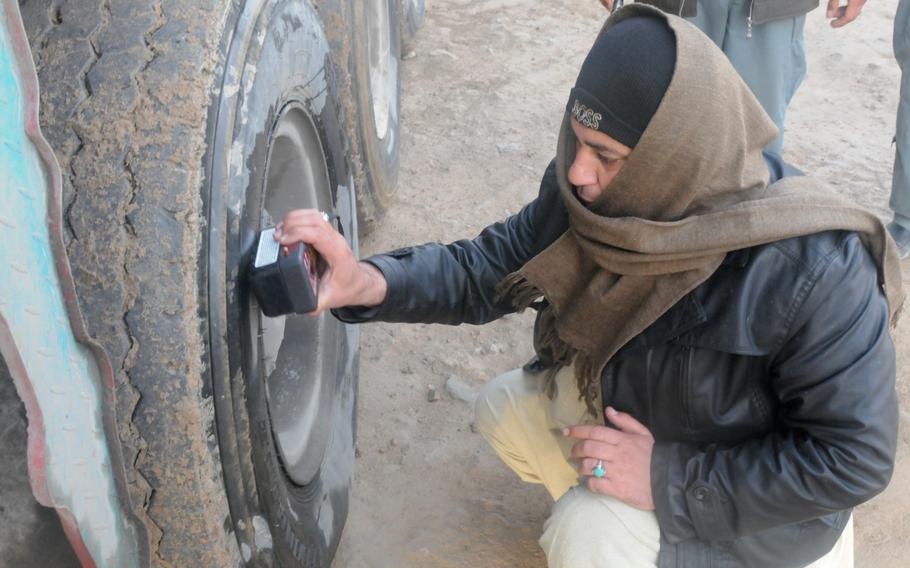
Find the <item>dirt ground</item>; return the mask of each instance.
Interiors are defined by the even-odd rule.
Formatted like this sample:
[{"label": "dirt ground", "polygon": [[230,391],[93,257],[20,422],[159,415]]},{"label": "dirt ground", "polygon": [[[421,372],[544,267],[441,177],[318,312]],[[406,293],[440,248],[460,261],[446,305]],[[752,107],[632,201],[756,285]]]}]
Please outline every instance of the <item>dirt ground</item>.
[{"label": "dirt ground", "polygon": [[[541,567],[546,564],[536,543],[551,503],[543,488],[520,483],[471,428],[471,408],[444,387],[451,376],[475,389],[493,376],[524,363],[530,357],[531,315],[509,317],[484,327],[406,326],[375,324],[364,326],[359,417],[359,447],[353,506],[344,551],[336,565],[352,567]],[[472,237],[486,225],[512,214],[536,195],[540,175],[555,151],[557,129],[574,76],[605,15],[597,0],[427,0],[427,19],[403,67],[401,187],[384,223],[362,246],[364,255],[408,244]],[[809,72],[788,117],[786,158],[887,218],[893,151],[891,144],[898,93],[899,71],[891,53],[891,31],[897,0],[869,1],[860,19],[841,31],[828,28],[822,9],[809,14],[806,33]],[[910,551],[910,317],[895,332],[899,355],[898,387],[903,405],[899,463],[889,490],[856,512],[856,558],[858,567],[906,567]],[[439,392],[440,400],[428,402],[428,386]]]}]

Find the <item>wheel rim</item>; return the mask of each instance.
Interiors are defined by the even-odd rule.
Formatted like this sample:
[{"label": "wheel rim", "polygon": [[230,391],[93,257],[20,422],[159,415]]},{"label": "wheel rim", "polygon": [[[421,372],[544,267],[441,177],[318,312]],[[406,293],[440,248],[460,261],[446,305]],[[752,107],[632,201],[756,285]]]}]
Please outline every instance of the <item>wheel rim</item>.
[{"label": "wheel rim", "polygon": [[388,132],[391,112],[391,104],[395,87],[393,72],[391,33],[388,0],[367,0],[367,45],[369,57],[369,71],[371,98],[376,136],[381,140],[385,138]]},{"label": "wheel rim", "polygon": [[[251,301],[249,314],[252,336],[248,344],[256,350],[260,377],[265,386],[269,415],[276,445],[285,470],[290,480],[299,485],[306,485],[313,479],[321,466],[330,437],[329,420],[335,395],[334,368],[339,359],[338,345],[341,328],[337,320],[325,314],[315,317],[304,315],[292,315],[269,318],[262,313],[255,301]],[[331,189],[326,162],[316,127],[300,105],[288,105],[281,113],[273,129],[269,144],[266,181],[261,208],[260,229],[278,223],[288,211],[300,208],[315,208],[324,211],[332,211]]]}]

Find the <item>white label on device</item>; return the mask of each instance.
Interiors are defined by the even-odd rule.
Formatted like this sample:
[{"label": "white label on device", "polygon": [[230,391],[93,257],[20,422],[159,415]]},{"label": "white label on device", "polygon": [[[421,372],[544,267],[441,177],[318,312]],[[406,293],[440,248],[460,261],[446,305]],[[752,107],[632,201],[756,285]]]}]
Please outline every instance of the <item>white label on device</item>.
[{"label": "white label on device", "polygon": [[275,227],[261,231],[253,267],[257,268],[271,264],[277,261],[280,248],[280,243],[274,239]]}]

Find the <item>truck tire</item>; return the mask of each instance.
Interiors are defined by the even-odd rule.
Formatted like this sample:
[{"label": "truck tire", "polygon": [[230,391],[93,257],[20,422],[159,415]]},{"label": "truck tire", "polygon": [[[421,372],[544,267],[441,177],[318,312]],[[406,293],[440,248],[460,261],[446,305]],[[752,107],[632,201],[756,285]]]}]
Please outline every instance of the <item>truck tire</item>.
[{"label": "truck tire", "polygon": [[244,278],[255,234],[294,207],[317,207],[339,215],[339,228],[357,250],[354,154],[360,143],[342,104],[347,70],[332,65],[322,18],[346,10],[339,0],[324,0],[319,6],[291,0],[178,0],[156,3],[99,0],[64,3],[48,0],[29,0],[21,7],[42,87],[41,124],[63,170],[67,248],[82,309],[91,334],[104,346],[114,366],[118,425],[133,508],[149,528],[153,566],[327,566],[338,543],[347,512],[353,459],[357,332],[329,317],[265,318],[250,297]]},{"label": "truck tire", "polygon": [[399,0],[351,0],[351,32],[353,56],[350,60],[353,98],[347,106],[356,117],[356,137],[361,141],[357,149],[363,168],[358,171],[359,185],[363,188],[358,199],[358,213],[362,232],[369,233],[379,221],[390,203],[397,186],[399,163],[400,105],[400,84],[399,71],[401,48],[399,17]]}]

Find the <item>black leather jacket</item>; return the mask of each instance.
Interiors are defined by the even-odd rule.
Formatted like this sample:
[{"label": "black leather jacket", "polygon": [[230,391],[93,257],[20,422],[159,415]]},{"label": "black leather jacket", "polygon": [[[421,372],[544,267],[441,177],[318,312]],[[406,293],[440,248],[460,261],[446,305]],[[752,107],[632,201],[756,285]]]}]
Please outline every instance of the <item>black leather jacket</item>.
[{"label": "black leather jacket", "polygon": [[[659,566],[804,566],[825,554],[839,538],[853,508],[883,490],[891,477],[897,438],[898,411],[895,390],[895,352],[888,330],[888,311],[873,262],[855,233],[827,232],[729,253],[718,271],[623,348],[608,364],[602,378],[604,403],[631,414],[648,427],[656,440],[652,460],[652,489],[661,535]],[[399,250],[368,259],[388,278],[387,300],[378,308],[346,308],[335,313],[346,322],[371,320],[458,324],[487,322],[512,311],[492,301],[494,285],[562,235],[568,223],[551,166],[543,180],[538,198],[516,215],[485,229],[477,238],[447,245],[433,244]],[[782,175],[779,163],[772,165],[772,180]]]}]

